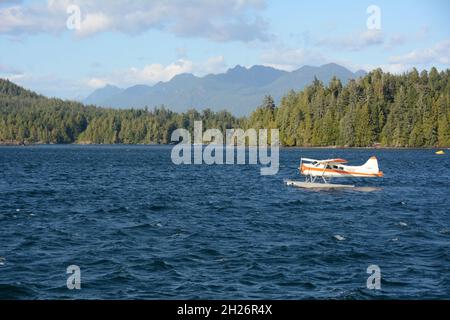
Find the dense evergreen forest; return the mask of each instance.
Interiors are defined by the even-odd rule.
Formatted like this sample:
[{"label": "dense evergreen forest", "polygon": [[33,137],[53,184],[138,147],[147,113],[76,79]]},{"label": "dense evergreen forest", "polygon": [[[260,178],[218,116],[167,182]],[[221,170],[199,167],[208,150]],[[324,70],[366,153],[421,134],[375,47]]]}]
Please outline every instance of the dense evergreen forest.
[{"label": "dense evergreen forest", "polygon": [[283,97],[278,108],[270,96],[266,97],[263,102],[248,118],[236,118],[226,111],[219,112],[190,110],[184,113],[174,113],[163,107],[147,110],[118,110],[85,106],[80,103],[47,98],[22,88],[9,81],[0,79],[0,143],[26,144],[31,143],[85,143],[108,144],[117,143],[134,144],[169,143],[171,133],[174,129],[183,127],[192,130],[194,120],[203,120],[203,129],[210,128],[280,128],[281,145],[290,146],[340,146],[361,147],[372,146],[377,143],[387,147],[415,147],[450,146],[450,70],[439,72],[433,67],[429,72],[413,70],[403,75],[393,75],[377,69],[357,80],[352,80],[344,86],[337,78],[326,85],[317,80],[300,92],[291,91]]},{"label": "dense evergreen forest", "polygon": [[378,144],[388,147],[417,147],[450,146],[450,70],[439,72],[433,67],[429,72],[425,71],[419,72],[415,69],[403,75],[395,75],[384,73],[378,69],[355,81],[351,81],[344,87],[339,80],[334,79],[326,86],[317,80],[301,92],[290,92],[282,100],[279,108],[274,108],[270,100],[269,107],[259,108],[250,116],[250,124],[254,127],[271,127],[280,129],[281,143],[286,146],[339,146],[362,147]]},{"label": "dense evergreen forest", "polygon": [[100,108],[93,106],[85,106],[77,102],[46,98],[24,89],[8,81],[0,80],[0,143],[7,144],[56,143],[75,143],[113,144],[117,143],[132,144],[169,144],[172,131],[178,128],[185,128],[193,132],[194,120],[203,120],[204,127],[224,129],[239,126],[239,120],[227,112],[214,112],[207,110],[200,112],[191,109],[185,113],[175,113],[163,107],[156,108],[152,110],[123,110]]}]

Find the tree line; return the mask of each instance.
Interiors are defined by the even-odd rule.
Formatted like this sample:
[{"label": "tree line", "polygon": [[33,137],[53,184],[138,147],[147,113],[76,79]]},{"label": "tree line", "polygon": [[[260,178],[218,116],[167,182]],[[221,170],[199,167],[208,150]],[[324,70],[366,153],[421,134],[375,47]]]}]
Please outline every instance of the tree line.
[{"label": "tree line", "polygon": [[46,98],[24,89],[9,81],[0,79],[0,143],[22,144],[43,143],[65,144],[72,143],[114,144],[118,143],[129,144],[165,144],[170,143],[171,133],[178,128],[186,128],[192,132],[195,120],[202,120],[205,127],[218,128],[223,130],[239,126],[240,120],[227,111],[215,112],[208,109],[201,112],[192,109],[184,113],[174,113],[163,106],[152,110],[144,109],[126,109],[122,110],[102,108],[87,106],[77,102]]},{"label": "tree line", "polygon": [[413,70],[400,76],[385,73],[378,69],[357,80],[351,80],[344,86],[339,79],[334,78],[326,85],[316,79],[312,84],[297,92],[291,91],[282,98],[278,108],[271,96],[266,96],[262,105],[246,118],[237,118],[227,111],[215,112],[207,109],[200,112],[193,109],[183,113],[173,112],[163,106],[153,109],[132,109],[120,110],[86,106],[78,102],[47,98],[25,89],[7,80],[0,79],[0,143],[27,144],[37,143],[158,144],[170,143],[171,132],[179,127],[193,131],[194,121],[203,120],[203,128],[217,128],[223,130],[231,128],[279,128],[281,144],[287,146],[337,146],[364,147],[376,144],[388,147],[417,147],[450,146],[450,70],[439,72],[433,67],[429,72]]},{"label": "tree line", "polygon": [[364,147],[378,145],[389,147],[419,147],[450,146],[450,70],[439,72],[433,67],[429,72],[425,71],[419,72],[415,69],[402,75],[393,75],[378,69],[357,80],[351,80],[344,86],[336,77],[326,86],[316,79],[311,85],[299,92],[292,91],[283,97],[279,107],[275,108],[271,97],[266,97],[265,103],[249,116],[248,126],[256,128],[279,128],[281,143],[286,146],[337,146]]}]

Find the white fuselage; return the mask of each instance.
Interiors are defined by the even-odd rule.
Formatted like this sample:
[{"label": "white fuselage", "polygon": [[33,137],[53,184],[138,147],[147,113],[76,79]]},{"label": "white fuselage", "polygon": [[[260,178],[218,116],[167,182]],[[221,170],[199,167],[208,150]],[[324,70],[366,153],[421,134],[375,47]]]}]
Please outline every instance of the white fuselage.
[{"label": "white fuselage", "polygon": [[306,175],[312,176],[333,177],[380,177],[384,174],[378,169],[378,165],[376,157],[371,157],[364,165],[358,166],[351,166],[333,162],[310,162],[302,163],[300,169],[301,174]]}]

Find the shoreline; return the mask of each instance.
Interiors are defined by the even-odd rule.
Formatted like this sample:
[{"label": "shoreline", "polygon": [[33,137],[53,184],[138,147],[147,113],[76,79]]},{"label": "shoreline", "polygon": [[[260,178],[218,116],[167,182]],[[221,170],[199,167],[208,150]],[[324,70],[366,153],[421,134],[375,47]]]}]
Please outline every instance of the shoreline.
[{"label": "shoreline", "polygon": [[[0,147],[22,147],[45,146],[172,146],[177,144],[156,144],[158,143],[150,144],[124,144],[120,143],[112,144],[105,144],[83,143],[70,143],[66,144],[62,143],[29,143],[7,142],[0,142]],[[401,150],[418,149],[429,150],[446,149],[450,149],[450,147],[448,146],[441,147],[437,146],[431,147],[416,147],[412,146],[408,147],[393,147],[387,146],[365,147],[358,147],[336,146],[280,146],[280,149],[357,149],[378,150],[376,149],[385,150]],[[204,147],[209,144],[203,144]]]}]

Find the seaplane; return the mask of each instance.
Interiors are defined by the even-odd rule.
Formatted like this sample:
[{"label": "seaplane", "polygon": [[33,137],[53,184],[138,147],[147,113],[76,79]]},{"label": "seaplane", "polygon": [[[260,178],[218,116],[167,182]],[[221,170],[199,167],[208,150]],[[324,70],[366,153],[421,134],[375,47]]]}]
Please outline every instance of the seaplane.
[{"label": "seaplane", "polygon": [[318,189],[341,188],[354,188],[354,185],[336,184],[331,183],[331,178],[357,177],[368,178],[383,176],[383,172],[379,170],[377,158],[373,155],[367,162],[359,166],[354,166],[346,165],[347,160],[339,158],[333,159],[319,160],[307,158],[301,158],[299,169],[301,175],[306,177],[305,181],[301,181],[287,180],[285,184],[303,188]]}]

